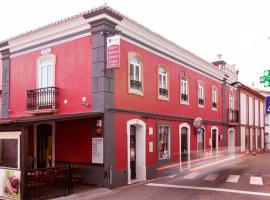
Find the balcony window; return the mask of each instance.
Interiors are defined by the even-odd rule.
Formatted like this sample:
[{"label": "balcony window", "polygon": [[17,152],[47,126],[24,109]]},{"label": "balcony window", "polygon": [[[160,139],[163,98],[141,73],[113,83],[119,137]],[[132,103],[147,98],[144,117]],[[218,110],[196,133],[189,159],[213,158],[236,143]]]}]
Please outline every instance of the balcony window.
[{"label": "balcony window", "polygon": [[142,70],[142,62],[137,55],[133,53],[129,53],[129,78],[128,76],[129,82],[129,93],[133,93],[135,94],[142,95],[143,87]]},{"label": "balcony window", "polygon": [[180,95],[181,93],[180,98],[180,102],[186,104],[187,104],[189,100],[188,97],[188,79],[184,76],[181,77],[180,90]]},{"label": "balcony window", "polygon": [[204,102],[205,104],[204,99],[204,84],[200,81],[199,80],[198,87],[198,106],[200,107],[204,107]]},{"label": "balcony window", "polygon": [[159,88],[158,93],[159,91],[159,97],[162,99],[167,99],[168,97],[168,74],[167,69],[166,71],[163,67],[159,67],[158,72],[158,84]]},{"label": "balcony window", "polygon": [[212,108],[213,110],[217,110],[217,88],[213,86],[212,89]]},{"label": "balcony window", "polygon": [[234,97],[233,92],[234,91],[230,90],[229,95],[229,109],[234,110]]}]

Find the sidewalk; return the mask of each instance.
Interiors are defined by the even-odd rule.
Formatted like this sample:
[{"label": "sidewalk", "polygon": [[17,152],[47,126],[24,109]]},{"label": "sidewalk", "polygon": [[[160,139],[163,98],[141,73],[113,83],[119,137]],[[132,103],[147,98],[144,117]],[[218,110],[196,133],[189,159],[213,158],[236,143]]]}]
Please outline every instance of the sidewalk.
[{"label": "sidewalk", "polygon": [[63,197],[55,198],[55,200],[90,200],[95,198],[104,196],[115,193],[116,191],[111,190],[106,188],[98,187],[89,186],[85,185],[81,185],[74,189],[74,193],[71,195]]}]

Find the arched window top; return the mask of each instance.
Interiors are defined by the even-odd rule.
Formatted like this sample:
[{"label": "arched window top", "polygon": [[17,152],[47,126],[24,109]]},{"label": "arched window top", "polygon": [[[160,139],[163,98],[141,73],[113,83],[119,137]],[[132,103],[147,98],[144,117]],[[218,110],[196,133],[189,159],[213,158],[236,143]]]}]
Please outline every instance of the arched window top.
[{"label": "arched window top", "polygon": [[131,57],[130,59],[130,63],[133,64],[137,65],[141,65],[141,62],[139,58],[135,57]]},{"label": "arched window top", "polygon": [[162,67],[159,67],[159,73],[164,74],[162,75],[167,75],[167,70]]}]

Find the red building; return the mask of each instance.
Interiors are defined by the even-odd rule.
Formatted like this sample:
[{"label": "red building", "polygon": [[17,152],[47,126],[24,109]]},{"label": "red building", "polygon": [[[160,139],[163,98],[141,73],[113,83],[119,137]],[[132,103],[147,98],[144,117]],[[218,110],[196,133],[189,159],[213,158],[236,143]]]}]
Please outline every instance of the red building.
[{"label": "red building", "polygon": [[[153,32],[107,6],[103,6],[15,37],[0,43],[0,49],[2,56],[3,84],[2,117],[0,129],[2,135],[1,139],[9,145],[14,144],[6,140],[11,139],[18,142],[18,154],[14,154],[15,164],[11,165],[3,161],[1,166],[18,170],[22,173],[21,180],[24,187],[27,182],[27,172],[29,168],[39,169],[71,164],[81,169],[84,183],[102,185],[111,188],[127,184],[133,181],[150,179],[180,169],[156,170],[161,167],[190,160],[216,152],[220,149],[228,147],[229,152],[234,152],[239,139],[238,126],[238,105],[236,95],[237,88],[231,84],[237,81],[237,70],[223,61],[209,63],[172,42]],[[116,45],[111,57],[107,60],[107,44],[115,39]],[[26,189],[22,186],[22,193]]]}]

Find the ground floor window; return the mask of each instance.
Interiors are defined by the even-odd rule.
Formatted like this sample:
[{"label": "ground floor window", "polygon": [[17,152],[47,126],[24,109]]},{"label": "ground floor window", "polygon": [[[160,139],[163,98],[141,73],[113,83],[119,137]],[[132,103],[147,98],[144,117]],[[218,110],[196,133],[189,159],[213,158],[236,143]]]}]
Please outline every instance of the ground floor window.
[{"label": "ground floor window", "polygon": [[19,168],[19,140],[20,132],[0,132],[0,167],[13,168]]},{"label": "ground floor window", "polygon": [[169,159],[170,157],[170,131],[168,126],[160,125],[158,129],[158,138],[159,154],[159,158],[160,160],[165,159]]}]

